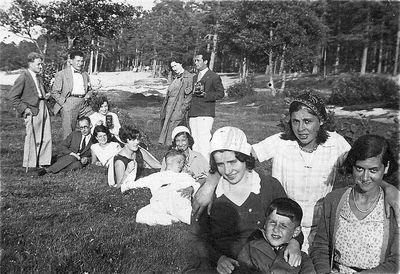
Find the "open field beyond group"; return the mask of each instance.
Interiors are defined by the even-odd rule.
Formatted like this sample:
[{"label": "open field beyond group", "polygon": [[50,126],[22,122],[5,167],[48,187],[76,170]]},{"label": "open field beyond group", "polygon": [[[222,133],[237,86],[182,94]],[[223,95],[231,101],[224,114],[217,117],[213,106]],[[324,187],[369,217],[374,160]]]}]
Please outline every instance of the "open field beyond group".
[{"label": "open field beyond group", "polygon": [[[90,166],[82,170],[39,177],[33,169],[28,172],[22,167],[23,141],[25,131],[22,119],[16,117],[7,95],[10,85],[1,85],[1,92],[1,247],[1,273],[178,273],[183,271],[191,255],[188,243],[189,225],[177,223],[170,226],[149,226],[135,223],[135,216],[138,210],[149,202],[151,192],[146,189],[141,189],[122,195],[120,189],[109,187],[106,181],[106,170],[102,167]],[[216,117],[213,130],[226,125],[236,126],[244,130],[248,137],[250,143],[255,143],[281,130],[279,126],[281,115],[287,113],[287,105],[283,96],[273,97],[267,94],[260,94],[232,104],[232,100],[225,99],[218,103],[216,109]],[[160,160],[168,148],[157,144],[159,129],[159,111],[163,98],[156,96],[145,96],[117,89],[106,91],[99,89],[109,97],[122,122],[132,124],[145,133],[145,140],[151,152]],[[52,153],[57,156],[58,146],[61,140],[61,117],[54,115],[51,119],[54,148]],[[369,125],[374,133],[385,133],[393,129],[394,125],[370,121]],[[336,119],[343,132],[347,129],[344,125],[359,124],[363,121],[347,118]],[[257,163],[257,170],[270,174],[270,163]],[[396,143],[397,135],[393,134],[392,142]]]}]

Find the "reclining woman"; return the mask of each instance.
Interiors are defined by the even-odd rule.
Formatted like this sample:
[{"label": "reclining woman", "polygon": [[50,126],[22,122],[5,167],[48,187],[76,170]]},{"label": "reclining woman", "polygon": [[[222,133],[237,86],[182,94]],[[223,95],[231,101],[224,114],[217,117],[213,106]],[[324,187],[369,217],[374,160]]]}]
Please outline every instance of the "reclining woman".
[{"label": "reclining woman", "polygon": [[[234,127],[223,127],[216,131],[211,140],[210,173],[217,173],[221,176],[214,193],[214,201],[209,215],[203,213],[198,221],[191,220],[191,237],[194,256],[190,265],[191,273],[204,273],[201,271],[207,271],[223,273],[231,273],[238,265],[237,256],[251,234],[257,229],[261,229],[266,221],[265,213],[269,205],[275,198],[286,197],[286,194],[281,184],[274,178],[260,174],[253,170],[256,161],[251,155],[251,148],[243,131]],[[289,257],[289,264],[297,266],[301,258],[298,237],[302,243],[303,234],[291,240],[285,252],[285,258]]]},{"label": "reclining woman", "polygon": [[324,200],[322,215],[310,254],[313,260],[317,273],[399,273],[399,228],[392,212],[390,219],[385,218],[384,202],[385,198],[381,186],[382,181],[385,175],[389,175],[397,170],[398,166],[389,147],[388,141],[383,137],[375,135],[364,135],[355,142],[346,159],[345,164],[346,170],[353,175],[354,184],[350,187],[338,189],[328,194]]},{"label": "reclining woman", "polygon": [[149,175],[160,170],[161,166],[160,162],[145,149],[140,146],[141,139],[141,135],[139,131],[131,126],[127,125],[126,126],[122,126],[119,132],[119,136],[124,145],[120,152],[110,160],[110,164],[108,170],[108,182],[110,186],[120,187],[124,182]]},{"label": "reclining woman", "polygon": [[[209,165],[207,160],[198,152],[192,150],[194,142],[193,137],[192,137],[188,128],[184,126],[178,126],[173,129],[172,134],[172,148],[183,152],[186,157],[185,165],[182,172],[190,174],[195,180],[201,184],[204,183],[208,175],[209,169]],[[166,166],[165,159],[163,159],[162,164],[161,171],[166,170]]]},{"label": "reclining woman", "polygon": [[[299,203],[303,210],[302,230],[305,238],[302,250],[307,253],[315,235],[322,208],[322,200],[333,188],[338,167],[343,164],[346,154],[350,150],[350,146],[344,138],[335,132],[328,132],[325,128],[327,114],[323,100],[313,92],[306,92],[293,99],[289,108],[290,119],[288,126],[289,132],[278,133],[269,137],[253,146],[253,156],[260,161],[272,160],[272,177],[278,179],[289,197]],[[208,180],[196,194],[193,204],[193,210],[201,212],[203,208],[211,203],[213,192],[220,176],[209,176]],[[382,186],[390,204],[398,217],[399,208],[398,199],[399,191],[394,187],[382,181]]]},{"label": "reclining woman", "polygon": [[111,141],[111,134],[107,127],[103,125],[95,126],[93,133],[93,145],[91,145],[92,164],[100,166],[109,166],[109,160],[118,153],[121,149],[119,143]]}]

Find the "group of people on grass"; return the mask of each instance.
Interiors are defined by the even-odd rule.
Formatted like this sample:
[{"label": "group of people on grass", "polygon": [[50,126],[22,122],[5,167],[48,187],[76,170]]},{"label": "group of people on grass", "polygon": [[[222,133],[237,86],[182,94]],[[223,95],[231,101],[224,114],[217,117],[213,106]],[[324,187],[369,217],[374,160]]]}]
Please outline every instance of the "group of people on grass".
[{"label": "group of people on grass", "polygon": [[[62,144],[61,155],[55,163],[39,170],[40,175],[69,168],[79,168],[90,163],[107,167],[108,185],[120,188],[123,193],[133,188],[148,187],[152,195],[150,204],[139,210],[136,216],[137,223],[167,225],[180,221],[190,225],[190,245],[194,252],[187,273],[395,273],[399,272],[398,224],[399,208],[398,189],[384,181],[384,176],[395,172],[398,167],[387,140],[377,135],[362,135],[351,147],[341,135],[326,130],[327,115],[324,103],[317,94],[306,92],[293,99],[289,107],[288,131],[275,134],[254,145],[250,145],[244,132],[238,128],[227,126],[217,129],[211,137],[216,100],[223,97],[223,88],[220,77],[207,68],[207,55],[199,54],[194,60],[198,73],[193,76],[176,60],[170,63],[176,76],[168,89],[161,111],[161,132],[159,142],[171,146],[161,163],[141,144],[141,133],[129,125],[120,125],[118,117],[108,112],[109,100],[100,100],[95,114],[85,115],[87,105],[84,101],[87,94],[75,96],[74,54],[66,78],[73,79],[70,91],[64,94],[65,84],[61,84],[57,73],[52,93],[61,90],[57,102],[79,101],[79,106],[69,107],[81,130],[68,133]],[[44,130],[47,122],[40,126],[34,119],[40,119],[48,115],[42,89],[42,81],[33,74],[38,58],[29,63],[30,69],[19,77],[11,91],[14,106],[25,118],[28,136],[29,125]],[[334,189],[339,167],[343,167],[353,176],[353,183],[345,188]],[[272,177],[255,170],[256,161],[272,160]],[[21,89],[31,88],[30,94],[38,97],[27,102]],[[41,149],[49,145],[35,143],[35,156],[40,159]],[[65,121],[65,109],[62,113],[63,125],[71,120]],[[32,142],[26,138],[25,144]]]}]

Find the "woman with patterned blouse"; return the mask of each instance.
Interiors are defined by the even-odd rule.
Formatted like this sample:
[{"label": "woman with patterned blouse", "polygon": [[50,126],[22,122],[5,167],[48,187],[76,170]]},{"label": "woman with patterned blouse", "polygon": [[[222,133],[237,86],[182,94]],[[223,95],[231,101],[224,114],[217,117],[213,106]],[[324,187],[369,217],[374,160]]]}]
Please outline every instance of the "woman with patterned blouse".
[{"label": "woman with patterned blouse", "polygon": [[353,174],[354,185],[350,187],[336,190],[328,194],[324,200],[323,207],[323,212],[310,254],[313,260],[317,273],[399,273],[399,228],[392,212],[390,220],[385,217],[384,201],[385,199],[381,185],[384,175],[391,175],[398,167],[390,150],[388,142],[383,137],[375,135],[364,135],[355,142],[346,159],[345,164],[346,169]]}]

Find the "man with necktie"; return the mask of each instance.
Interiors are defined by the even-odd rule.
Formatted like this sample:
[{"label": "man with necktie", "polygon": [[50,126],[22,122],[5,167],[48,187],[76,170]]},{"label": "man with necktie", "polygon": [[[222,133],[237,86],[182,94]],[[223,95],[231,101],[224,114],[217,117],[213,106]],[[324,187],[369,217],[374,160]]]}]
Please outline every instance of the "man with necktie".
[{"label": "man with necktie", "polygon": [[65,171],[70,170],[76,170],[84,167],[91,162],[90,161],[91,152],[90,148],[92,144],[91,135],[91,128],[92,126],[90,120],[87,116],[83,116],[78,119],[78,123],[80,131],[74,131],[68,135],[66,139],[61,143],[60,150],[60,156],[54,164],[47,168],[39,169],[38,174],[39,176],[43,176],[47,173],[57,173],[63,170]]},{"label": "man with necktie", "polygon": [[194,61],[195,66],[198,72],[194,77],[193,81],[194,83],[193,95],[189,112],[189,123],[194,141],[193,150],[200,152],[209,161],[209,152],[211,135],[211,131],[215,115],[215,101],[224,98],[224,88],[220,76],[208,68],[210,57],[210,53],[200,53],[195,56]]},{"label": "man with necktie", "polygon": [[24,70],[16,80],[10,91],[10,98],[14,107],[21,116],[25,119],[26,131],[24,147],[23,166],[27,168],[32,167],[46,166],[51,164],[52,148],[52,144],[50,118],[48,108],[46,102],[50,95],[45,92],[43,81],[40,75],[43,69],[43,59],[41,55],[35,52],[28,53],[28,69]]},{"label": "man with necktie", "polygon": [[63,136],[64,140],[71,132],[75,131],[76,123],[79,117],[88,116],[94,112],[88,102],[89,99],[92,95],[92,90],[88,73],[81,71],[84,64],[84,54],[80,51],[74,51],[69,54],[69,66],[55,74],[55,79],[52,90],[52,95],[56,102],[54,109],[54,115],[61,111]]}]

